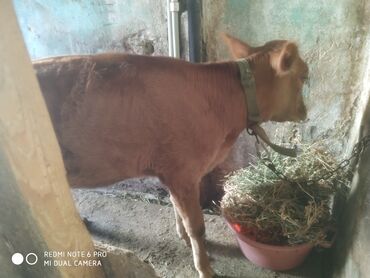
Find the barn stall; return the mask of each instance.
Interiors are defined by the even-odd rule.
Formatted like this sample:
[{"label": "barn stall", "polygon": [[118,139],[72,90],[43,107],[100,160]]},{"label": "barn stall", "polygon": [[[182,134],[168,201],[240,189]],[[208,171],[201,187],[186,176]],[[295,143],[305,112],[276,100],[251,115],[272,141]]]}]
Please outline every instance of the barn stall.
[{"label": "barn stall", "polygon": [[[0,263],[8,277],[81,277],[125,277],[123,270],[135,277],[153,277],[148,265],[152,266],[160,277],[197,277],[196,272],[192,264],[191,253],[177,238],[173,213],[165,187],[155,178],[142,178],[122,181],[107,188],[71,190],[75,205],[85,223],[80,221],[69,192],[58,145],[29,60],[64,55],[91,54],[109,52],[122,52],[135,54],[172,56],[196,62],[216,61],[229,59],[225,47],[219,39],[219,32],[228,32],[256,46],[277,38],[295,41],[310,70],[309,85],[303,90],[309,120],[303,123],[267,123],[264,127],[275,142],[288,142],[293,138],[307,143],[322,139],[339,160],[349,157],[356,143],[369,132],[369,66],[368,1],[289,1],[180,1],[178,12],[175,1],[70,1],[14,1],[4,1],[1,10],[1,52],[3,64],[1,68],[1,154],[2,169],[0,198],[2,246]],[[245,259],[239,250],[233,235],[211,204],[213,200],[217,202],[222,194],[220,187],[224,174],[247,165],[255,160],[254,138],[244,132],[240,137],[226,161],[203,179],[201,202],[204,206],[207,232],[207,245],[215,272],[222,277],[367,277],[369,251],[367,245],[369,194],[369,149],[365,150],[352,164],[355,172],[347,199],[341,201],[337,209],[340,223],[334,245],[329,249],[314,249],[302,266],[286,272],[276,272],[255,266]],[[102,263],[96,266],[63,266],[69,251],[94,252],[105,249],[95,255]],[[15,253],[30,255],[27,262],[16,265],[10,260]],[[132,250],[145,264],[136,259],[127,249]]]}]

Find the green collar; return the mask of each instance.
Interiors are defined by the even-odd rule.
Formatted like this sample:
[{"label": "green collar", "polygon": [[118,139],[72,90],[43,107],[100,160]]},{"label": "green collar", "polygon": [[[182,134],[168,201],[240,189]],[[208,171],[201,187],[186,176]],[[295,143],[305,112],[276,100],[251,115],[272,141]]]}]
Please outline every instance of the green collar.
[{"label": "green collar", "polygon": [[261,118],[259,112],[257,104],[256,93],[256,88],[255,81],[248,59],[240,59],[236,61],[239,68],[241,82],[244,89],[245,97],[246,104],[248,113],[248,124],[257,124],[261,122]]},{"label": "green collar", "polygon": [[238,66],[240,74],[241,83],[243,87],[245,96],[245,100],[247,108],[247,131],[249,128],[253,132],[247,132],[260,138],[267,144],[275,151],[283,155],[289,156],[296,157],[298,152],[297,148],[292,149],[283,147],[277,145],[272,143],[269,139],[266,133],[260,125],[262,121],[257,105],[255,80],[248,60],[246,59],[240,59],[236,61]]}]

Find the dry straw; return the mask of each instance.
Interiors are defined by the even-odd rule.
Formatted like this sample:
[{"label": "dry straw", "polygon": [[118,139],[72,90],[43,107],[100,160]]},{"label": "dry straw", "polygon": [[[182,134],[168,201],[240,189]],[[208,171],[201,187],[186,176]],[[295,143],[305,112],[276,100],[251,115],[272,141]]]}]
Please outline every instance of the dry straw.
[{"label": "dry straw", "polygon": [[332,203],[334,195],[338,193],[342,194],[348,190],[349,176],[342,171],[335,174],[327,180],[322,180],[312,183],[307,181],[317,179],[336,168],[339,163],[329,153],[317,147],[318,143],[308,146],[303,146],[303,153],[297,158],[286,157],[273,152],[270,156],[277,170],[282,172],[292,183],[280,178],[273,172],[260,160],[255,165],[236,171],[227,177],[225,185],[225,194],[221,202],[222,213],[229,221],[242,227],[242,232],[260,242],[279,245],[286,244],[291,245],[309,242],[323,246],[328,244],[327,233],[336,229],[332,214]]}]

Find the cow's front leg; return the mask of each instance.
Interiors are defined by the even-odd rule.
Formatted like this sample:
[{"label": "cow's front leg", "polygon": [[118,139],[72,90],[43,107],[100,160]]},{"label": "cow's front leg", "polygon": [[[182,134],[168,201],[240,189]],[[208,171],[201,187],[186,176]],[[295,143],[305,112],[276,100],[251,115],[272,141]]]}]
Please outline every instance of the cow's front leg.
[{"label": "cow's front leg", "polygon": [[208,256],[205,249],[204,239],[205,229],[204,220],[199,201],[199,187],[195,184],[187,184],[182,186],[177,184],[176,189],[171,192],[173,203],[177,212],[180,216],[186,232],[190,239],[195,267],[199,274],[199,278],[209,278],[213,277],[213,272],[209,262]]},{"label": "cow's front leg", "polygon": [[176,206],[173,199],[172,194],[170,198],[170,199],[173,205],[174,209],[175,218],[176,222],[176,229],[177,233],[180,238],[181,239],[185,241],[186,245],[190,247],[191,245],[190,239],[187,233],[183,224],[182,218],[177,210]]}]

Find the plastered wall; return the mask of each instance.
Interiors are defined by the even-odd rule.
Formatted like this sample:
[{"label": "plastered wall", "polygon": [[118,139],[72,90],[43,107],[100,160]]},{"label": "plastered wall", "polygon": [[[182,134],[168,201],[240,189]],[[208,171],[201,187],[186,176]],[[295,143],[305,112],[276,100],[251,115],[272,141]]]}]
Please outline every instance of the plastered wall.
[{"label": "plastered wall", "polygon": [[36,59],[53,56],[76,54],[86,54],[113,51],[145,54],[166,55],[167,48],[166,1],[134,0],[85,0],[71,1],[57,0],[53,1],[43,0],[13,0],[14,4],[25,41],[31,58]]}]

